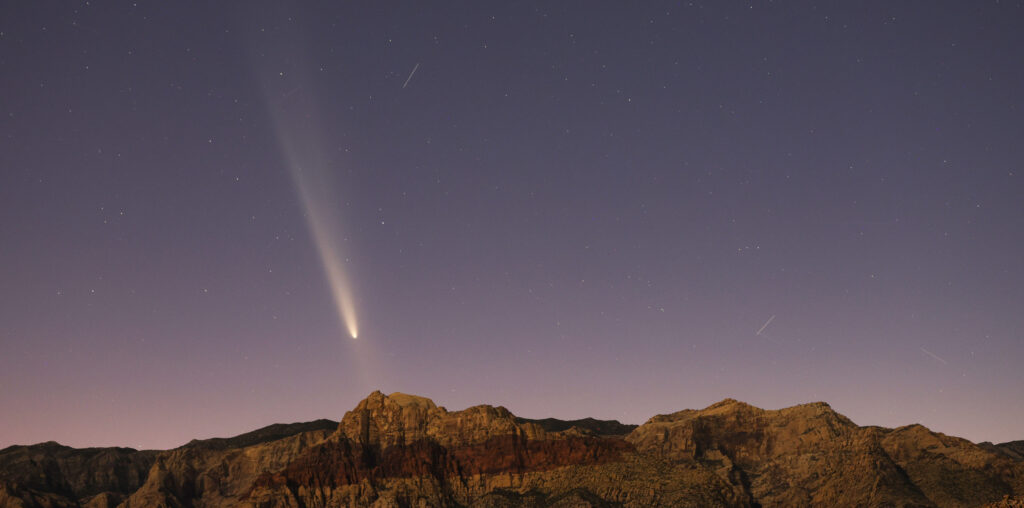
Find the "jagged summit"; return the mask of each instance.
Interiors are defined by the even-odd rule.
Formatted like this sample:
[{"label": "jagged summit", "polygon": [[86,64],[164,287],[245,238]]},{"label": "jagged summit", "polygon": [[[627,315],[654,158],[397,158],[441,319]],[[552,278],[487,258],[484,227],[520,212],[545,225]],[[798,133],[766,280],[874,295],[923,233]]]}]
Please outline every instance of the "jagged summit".
[{"label": "jagged summit", "polygon": [[768,411],[730,398],[701,409],[688,409],[653,417],[640,427],[590,419],[569,421],[519,418],[503,407],[479,405],[452,412],[419,395],[374,391],[336,423],[329,420],[273,425],[234,437],[203,440],[166,452],[98,448],[78,450],[53,443],[11,447],[0,451],[0,508],[63,507],[117,508],[195,506],[200,507],[385,506],[494,507],[540,506],[982,506],[1024,493],[1024,466],[1020,442],[978,445],[916,425],[892,429],[858,426],[821,401]]}]

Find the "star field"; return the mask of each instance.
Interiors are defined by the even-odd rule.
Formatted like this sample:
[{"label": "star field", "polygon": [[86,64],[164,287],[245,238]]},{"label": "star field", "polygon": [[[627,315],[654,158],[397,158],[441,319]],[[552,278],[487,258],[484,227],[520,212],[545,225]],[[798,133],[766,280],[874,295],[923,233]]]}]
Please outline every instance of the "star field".
[{"label": "star field", "polygon": [[[10,3],[0,7],[0,385],[0,447],[51,440],[75,446],[175,447],[193,438],[233,435],[272,423],[339,417],[372,389],[420,394],[454,410],[480,403],[501,404],[522,417],[603,418],[638,424],[651,414],[701,407],[730,396],[769,409],[823,399],[861,425],[923,424],[942,433],[995,442],[1023,439],[1024,347],[1024,201],[1021,99],[1024,7],[1019,2],[804,4],[738,2],[389,4],[252,2],[193,4],[71,2],[57,5]],[[322,223],[351,291],[359,323],[358,342],[344,330],[313,224]],[[313,175],[310,206],[295,175]]]}]

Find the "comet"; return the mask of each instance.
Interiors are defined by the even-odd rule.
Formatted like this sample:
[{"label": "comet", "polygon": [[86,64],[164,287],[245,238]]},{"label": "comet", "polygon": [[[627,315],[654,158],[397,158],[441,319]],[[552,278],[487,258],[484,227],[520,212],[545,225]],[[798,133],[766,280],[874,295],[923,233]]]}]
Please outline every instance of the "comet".
[{"label": "comet", "polygon": [[[268,38],[252,40],[252,69],[261,86],[263,97],[279,149],[279,159],[267,163],[277,163],[290,178],[291,188],[286,183],[282,192],[292,192],[305,220],[310,245],[315,253],[313,270],[323,277],[325,312],[328,319],[325,333],[336,339],[333,347],[323,353],[344,352],[342,358],[349,365],[338,370],[338,375],[363,388],[375,388],[381,385],[378,378],[386,370],[381,368],[374,341],[366,340],[369,334],[360,327],[359,285],[354,270],[356,262],[345,214],[349,200],[355,197],[356,190],[344,176],[347,172],[346,161],[338,152],[338,140],[327,126],[346,122],[345,114],[319,100],[334,92],[326,82],[319,64],[309,59],[311,41],[307,38],[308,31],[296,23]],[[286,14],[271,7],[267,25]]]},{"label": "comet", "polygon": [[[291,88],[289,92],[275,94],[268,90],[268,96],[276,99],[268,101],[287,168],[302,205],[309,230],[327,281],[340,327],[352,340],[360,337],[353,286],[348,273],[348,258],[345,253],[344,226],[339,212],[343,188],[335,177],[335,165],[327,159],[322,127],[318,119],[319,107],[302,79],[298,78],[300,84]],[[274,83],[279,86],[287,83]]]},{"label": "comet", "polygon": [[[304,197],[303,202],[307,218],[322,266],[326,274],[340,324],[347,332],[352,339],[358,339],[358,325],[352,288],[345,270],[344,258],[341,254],[334,233],[335,229],[331,228],[323,210],[318,207],[318,203]],[[307,184],[297,172],[292,171],[293,175],[297,182],[297,186],[301,187]]]}]

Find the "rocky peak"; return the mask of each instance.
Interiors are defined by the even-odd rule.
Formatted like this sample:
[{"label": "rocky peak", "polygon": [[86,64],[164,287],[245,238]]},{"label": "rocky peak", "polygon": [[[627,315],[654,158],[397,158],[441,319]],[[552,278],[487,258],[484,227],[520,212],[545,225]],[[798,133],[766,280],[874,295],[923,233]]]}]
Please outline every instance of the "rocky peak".
[{"label": "rocky peak", "polygon": [[720,450],[733,457],[755,460],[778,453],[774,445],[778,442],[794,443],[801,447],[811,446],[818,442],[835,440],[852,432],[858,427],[824,403],[810,403],[777,410],[765,410],[734,399],[725,399],[700,410],[687,409],[666,415],[655,416],[632,432],[627,439],[643,450],[656,451],[673,458],[698,458],[711,450]]},{"label": "rocky peak", "polygon": [[443,408],[438,408],[430,399],[396,392],[390,395],[386,395],[379,391],[374,391],[357,405],[354,409],[345,414],[338,427],[338,433],[356,443],[379,446],[383,448],[395,445],[406,445],[427,437],[427,423],[431,416],[437,416],[448,412]]},{"label": "rocky peak", "polygon": [[356,443],[378,447],[382,449],[397,445],[408,445],[424,439],[431,439],[444,446],[477,444],[497,436],[518,436],[530,439],[542,438],[546,433],[540,425],[519,420],[505,408],[486,405],[474,406],[460,411],[450,412],[443,407],[438,407],[431,399],[396,392],[388,396],[376,390],[345,415],[338,427],[338,434]]},{"label": "rocky peak", "polygon": [[705,408],[705,411],[720,408],[724,408],[736,406],[749,406],[749,405],[741,401],[731,398],[726,398]]},{"label": "rocky peak", "polygon": [[[156,455],[156,451],[139,451],[129,448],[73,448],[51,441],[28,446],[13,446],[0,450],[0,484],[7,482],[8,487],[0,487],[0,491],[7,490],[7,496],[21,497],[27,491],[46,492],[54,496],[78,499],[106,492],[112,492],[119,496],[129,494],[141,485]],[[19,504],[5,504],[0,493],[0,506],[22,506]],[[55,501],[53,506],[64,506]],[[26,506],[35,506],[31,501]]]},{"label": "rocky peak", "polygon": [[194,506],[200,507],[373,506],[628,506],[969,506],[1023,506],[1007,496],[1024,494],[1024,442],[978,445],[916,425],[897,428],[859,427],[823,402],[767,411],[729,398],[707,407],[656,416],[623,438],[629,426],[589,419],[570,421],[521,419],[501,406],[480,405],[452,412],[421,396],[374,392],[352,409],[338,425],[328,421],[273,425],[235,437],[204,440],[163,452],[116,449],[72,449],[51,442],[0,450],[0,507],[65,507],[119,508]]},{"label": "rocky peak", "polygon": [[712,404],[701,410],[689,409],[681,410],[673,413],[656,415],[650,418],[645,424],[687,421],[696,418],[719,416],[728,416],[732,415],[762,413],[764,410],[750,405],[732,398],[727,398]]}]

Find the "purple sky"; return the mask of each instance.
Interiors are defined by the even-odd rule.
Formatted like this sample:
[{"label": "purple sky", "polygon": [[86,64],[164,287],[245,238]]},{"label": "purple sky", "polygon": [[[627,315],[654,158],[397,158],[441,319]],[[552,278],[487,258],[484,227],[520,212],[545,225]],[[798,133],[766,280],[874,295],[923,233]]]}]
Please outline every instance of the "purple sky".
[{"label": "purple sky", "polygon": [[[861,425],[915,424],[976,441],[1024,440],[1024,116],[1024,9],[1020,2],[687,3],[507,2],[404,3],[330,2],[323,9],[270,2],[139,2],[113,6],[5,1],[0,14],[0,447],[52,440],[75,446],[174,447],[194,438],[235,435],[271,423],[340,417],[373,389],[421,394],[452,410],[489,402],[526,417],[613,418],[629,423],[731,397],[770,409],[823,399]],[[338,242],[331,254],[349,281],[360,333],[354,342],[342,326],[316,242],[326,236]],[[295,183],[311,170],[317,177],[311,201],[301,199]],[[321,237],[310,226],[326,216]]]}]

